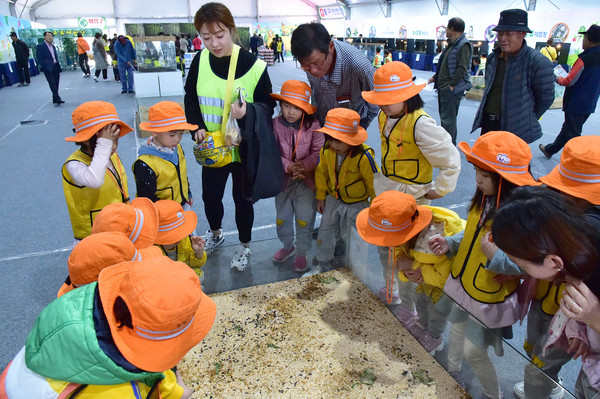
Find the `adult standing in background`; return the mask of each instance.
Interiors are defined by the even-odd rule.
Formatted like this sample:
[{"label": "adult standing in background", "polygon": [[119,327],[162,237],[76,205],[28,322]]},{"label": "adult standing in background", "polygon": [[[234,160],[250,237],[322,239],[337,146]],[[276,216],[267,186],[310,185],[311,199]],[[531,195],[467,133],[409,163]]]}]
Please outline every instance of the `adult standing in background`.
[{"label": "adult standing in background", "polygon": [[117,59],[120,78],[122,85],[122,94],[129,93],[134,93],[134,83],[133,78],[134,64],[136,57],[136,52],[131,41],[127,39],[124,35],[119,35],[115,44],[114,48]]},{"label": "adult standing in background", "polygon": [[16,32],[11,32],[10,35],[15,53],[16,60],[17,70],[19,77],[19,86],[27,86],[30,84],[29,61],[28,62],[29,54],[29,49],[26,43],[19,39],[18,38]]},{"label": "adult standing in background", "polygon": [[546,145],[540,144],[539,147],[543,154],[548,158],[562,149],[570,139],[581,135],[584,123],[595,110],[600,94],[600,25],[591,25],[587,31],[580,33],[584,35],[582,46],[584,51],[578,57],[567,77],[557,77],[556,82],[566,88],[563,98],[563,108],[565,120],[559,134],[553,143]]},{"label": "adult standing in background", "polygon": [[102,38],[101,33],[97,32],[94,39],[92,47],[94,56],[95,66],[95,75],[94,79],[97,83],[101,71],[103,76],[103,80],[106,81],[107,80],[107,76],[108,60],[105,48],[105,43]]},{"label": "adult standing in background", "polygon": [[186,37],[184,36],[186,35],[181,35],[180,42],[180,46],[181,54],[188,52],[188,42]]},{"label": "adult standing in background", "polygon": [[481,135],[491,131],[510,131],[528,143],[538,140],[542,135],[539,119],[554,101],[554,83],[552,63],[540,53],[526,44],[525,35],[532,32],[528,27],[528,13],[520,9],[509,9],[501,12],[498,25],[493,30],[497,32],[498,48],[494,49],[487,59],[485,74],[485,90],[472,127],[472,132],[481,126]]},{"label": "adult standing in background", "polygon": [[[233,39],[236,35],[236,25],[229,9],[221,3],[209,2],[201,6],[195,15],[194,23],[201,36],[206,48],[195,55],[190,67],[186,81],[184,103],[188,123],[198,125],[199,129],[192,133],[192,138],[199,143],[215,146],[213,133],[221,130],[223,120],[227,117],[225,99],[231,96],[230,114],[237,120],[241,128],[245,127],[246,110],[249,103],[260,104],[269,109],[269,120],[276,103],[270,96],[272,89],[266,63],[258,58],[234,45]],[[210,228],[205,237],[206,241],[205,250],[209,254],[223,243],[222,220],[224,215],[223,198],[225,187],[230,174],[233,176],[232,192],[235,205],[235,220],[241,245],[237,247],[230,266],[242,272],[248,265],[251,253],[249,246],[254,218],[253,204],[244,197],[242,191],[242,166],[238,147],[232,147],[220,152],[218,167],[202,166],[202,196],[205,212]],[[238,59],[232,70],[235,81],[234,90],[239,87],[245,98],[241,106],[236,103],[234,93],[227,93],[227,82],[231,61],[234,56]]]},{"label": "adult standing in background", "polygon": [[36,50],[38,64],[41,70],[44,74],[51,90],[54,104],[60,105],[64,102],[59,95],[58,91],[59,87],[60,74],[62,70],[58,61],[58,57],[56,48],[53,44],[53,33],[49,31],[44,31],[44,41],[37,46]]},{"label": "adult standing in background", "polygon": [[357,112],[361,116],[360,125],[366,129],[379,111],[379,106],[368,104],[362,97],[362,91],[373,91],[373,77],[375,70],[367,56],[351,45],[337,40],[332,40],[326,28],[321,23],[307,23],[297,27],[291,36],[291,52],[297,63],[297,67],[305,71],[312,90],[312,99],[311,103],[317,107],[316,117],[323,127],[325,120],[325,116],[329,110],[339,107],[349,108]]},{"label": "adult standing in background", "polygon": [[438,102],[441,125],[450,135],[452,139],[452,143],[456,146],[457,128],[457,117],[460,103],[465,94],[472,86],[470,79],[470,70],[472,54],[472,46],[465,36],[464,32],[465,28],[465,22],[461,19],[456,17],[449,20],[446,29],[446,34],[448,41],[448,45],[440,57],[439,66],[435,75],[430,78],[428,83],[435,82],[438,90]]},{"label": "adult standing in background", "polygon": [[257,35],[256,32],[255,32],[250,39],[250,46],[252,54],[256,56],[258,55],[258,50],[259,40]]},{"label": "adult standing in background", "polygon": [[540,50],[540,52],[552,62],[555,63],[555,62],[557,58],[557,53],[556,49],[552,46],[553,44],[553,40],[554,39],[550,38],[547,41],[547,45]]},{"label": "adult standing in background", "polygon": [[198,34],[196,34],[194,40],[193,38],[193,43],[194,51],[197,52],[201,50],[202,48],[202,42]]},{"label": "adult standing in background", "polygon": [[84,75],[84,77],[90,77],[90,70],[88,62],[88,56],[87,52],[90,51],[90,47],[86,40],[82,37],[82,33],[78,32],[77,46],[79,58],[79,64]]}]

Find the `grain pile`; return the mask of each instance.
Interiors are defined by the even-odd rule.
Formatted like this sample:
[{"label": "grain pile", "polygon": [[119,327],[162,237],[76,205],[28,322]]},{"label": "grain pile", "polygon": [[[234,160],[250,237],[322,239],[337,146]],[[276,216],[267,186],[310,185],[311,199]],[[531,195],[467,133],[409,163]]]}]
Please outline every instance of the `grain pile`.
[{"label": "grain pile", "polygon": [[186,383],[196,390],[194,398],[212,397],[217,398],[337,398],[341,397],[366,398],[462,398],[468,396],[456,383],[401,325],[382,303],[347,268],[320,275],[249,288],[213,295],[218,311],[214,327],[205,339],[184,357],[178,367]]}]

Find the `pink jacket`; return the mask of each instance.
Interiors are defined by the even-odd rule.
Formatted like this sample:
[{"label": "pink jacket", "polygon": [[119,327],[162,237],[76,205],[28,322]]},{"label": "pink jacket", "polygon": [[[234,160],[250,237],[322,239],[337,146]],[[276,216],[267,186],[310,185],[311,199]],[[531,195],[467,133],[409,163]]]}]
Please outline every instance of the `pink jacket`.
[{"label": "pink jacket", "polygon": [[600,391],[600,334],[585,324],[568,318],[559,310],[552,320],[550,327],[550,334],[544,346],[544,354],[549,347],[556,345],[560,347],[568,348],[568,338],[578,338],[585,342],[589,347],[588,354],[586,360],[582,365],[582,370],[586,375],[593,388]]},{"label": "pink jacket", "polygon": [[285,188],[288,185],[292,175],[287,172],[288,165],[292,162],[292,156],[295,147],[295,160],[303,162],[307,170],[304,182],[311,190],[315,191],[315,185],[314,172],[319,162],[319,153],[324,144],[325,140],[323,133],[314,131],[320,128],[319,122],[316,119],[308,129],[302,128],[299,133],[297,128],[287,126],[286,122],[282,120],[282,115],[273,119],[273,128],[280,151],[283,167],[286,172],[286,179]]}]

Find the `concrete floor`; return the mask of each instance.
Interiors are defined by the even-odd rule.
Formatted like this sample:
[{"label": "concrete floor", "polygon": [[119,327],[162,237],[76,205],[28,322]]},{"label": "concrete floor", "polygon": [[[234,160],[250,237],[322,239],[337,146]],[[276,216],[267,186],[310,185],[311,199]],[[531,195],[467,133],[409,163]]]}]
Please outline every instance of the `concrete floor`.
[{"label": "concrete floor", "polygon": [[[0,368],[4,368],[24,343],[37,315],[53,298],[67,274],[66,262],[73,240],[62,188],[60,169],[65,159],[77,148],[63,139],[72,134],[71,112],[84,101],[101,100],[114,103],[122,120],[134,127],[134,100],[131,94],[121,95],[121,84],[82,78],[81,72],[66,72],[61,75],[60,94],[66,103],[58,107],[51,103],[51,94],[43,75],[36,76],[29,87],[7,87],[0,90],[0,160],[4,173],[0,203],[1,226],[0,263]],[[280,247],[275,230],[274,199],[263,200],[256,203],[251,266],[243,274],[228,268],[237,238],[231,194],[225,197],[225,217],[223,222],[226,238],[225,247],[208,260],[204,285],[208,293],[223,291],[297,277],[291,270],[291,260],[278,268],[269,259]],[[510,398],[513,384],[521,379],[525,360],[517,353],[522,350],[524,327],[515,326],[515,338],[507,342],[504,358],[493,358],[505,396]],[[537,149],[537,144],[551,142],[559,131],[563,120],[562,110],[549,110],[541,121],[544,137],[531,145],[533,155],[532,168],[535,177],[546,174],[558,163],[559,155],[547,161]],[[437,201],[435,205],[449,207],[465,218],[467,205],[474,191],[474,169],[463,157],[463,168],[456,191]],[[198,234],[208,229],[201,202],[200,167],[192,160],[192,140],[185,136],[182,143],[188,156],[189,179],[196,202],[193,208],[198,214]],[[468,134],[479,102],[464,100],[460,107],[458,141],[474,142],[478,134]],[[269,68],[274,92],[279,92],[282,83],[289,79],[306,80],[304,72],[296,69],[292,60]],[[362,268],[356,272],[370,277],[365,281],[373,290],[383,285],[379,263],[371,247]],[[127,168],[137,157],[136,151],[142,141],[133,133],[121,138],[118,152]],[[567,388],[572,391],[581,362],[570,362],[561,372]],[[439,122],[436,93],[422,91],[426,111]],[[600,115],[593,114],[584,127],[584,134],[597,134],[600,130]],[[367,143],[379,153],[379,137],[376,124],[371,124]],[[471,394],[477,398],[481,392],[477,382],[473,380]],[[432,73],[423,71],[413,71],[418,78],[427,79]],[[133,174],[129,173],[129,190],[135,192]],[[444,352],[435,356],[444,365]]]}]

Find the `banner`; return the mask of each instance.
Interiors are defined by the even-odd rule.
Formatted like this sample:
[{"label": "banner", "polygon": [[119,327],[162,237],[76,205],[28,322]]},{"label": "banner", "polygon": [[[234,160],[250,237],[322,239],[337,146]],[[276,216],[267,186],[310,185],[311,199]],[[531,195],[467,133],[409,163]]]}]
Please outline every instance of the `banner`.
[{"label": "banner", "polygon": [[78,20],[78,24],[79,28],[84,29],[89,29],[93,28],[104,29],[106,28],[106,19],[103,17],[79,17]]}]

